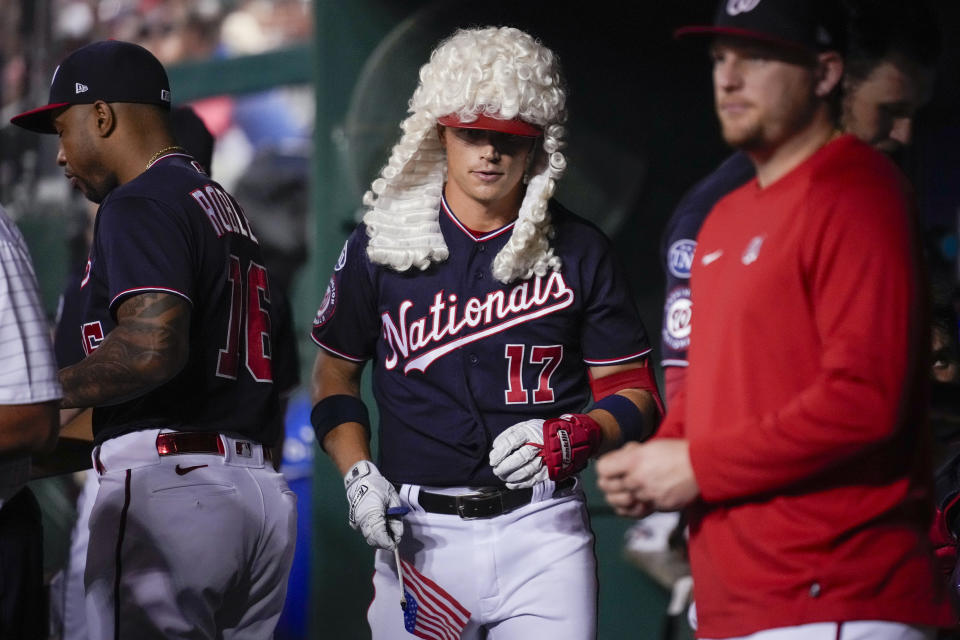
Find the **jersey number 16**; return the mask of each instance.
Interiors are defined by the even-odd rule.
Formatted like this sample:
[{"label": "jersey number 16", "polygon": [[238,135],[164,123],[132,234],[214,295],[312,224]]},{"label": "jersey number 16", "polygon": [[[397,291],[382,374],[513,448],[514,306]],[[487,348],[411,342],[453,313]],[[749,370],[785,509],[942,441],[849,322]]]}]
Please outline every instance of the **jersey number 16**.
[{"label": "jersey number 16", "polygon": [[253,262],[249,263],[245,279],[238,256],[230,255],[228,279],[231,286],[230,315],[225,347],[219,350],[217,377],[236,379],[239,368],[241,348],[241,335],[245,338],[242,351],[245,355],[245,366],[255,380],[259,382],[272,382],[272,370],[270,336],[271,324],[268,310],[263,307],[270,302],[266,267]]}]

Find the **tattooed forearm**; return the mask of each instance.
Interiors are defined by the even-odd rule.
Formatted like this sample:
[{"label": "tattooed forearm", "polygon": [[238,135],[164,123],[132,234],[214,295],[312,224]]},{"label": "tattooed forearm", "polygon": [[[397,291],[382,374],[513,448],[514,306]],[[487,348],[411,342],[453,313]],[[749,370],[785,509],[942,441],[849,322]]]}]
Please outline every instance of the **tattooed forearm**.
[{"label": "tattooed forearm", "polygon": [[77,364],[59,371],[64,394],[61,404],[62,408],[100,406],[114,404],[134,398],[166,382],[178,373],[187,362],[189,345],[190,307],[188,302],[179,296],[160,293],[147,293],[134,296],[123,302],[117,312],[118,325],[89,356]]}]

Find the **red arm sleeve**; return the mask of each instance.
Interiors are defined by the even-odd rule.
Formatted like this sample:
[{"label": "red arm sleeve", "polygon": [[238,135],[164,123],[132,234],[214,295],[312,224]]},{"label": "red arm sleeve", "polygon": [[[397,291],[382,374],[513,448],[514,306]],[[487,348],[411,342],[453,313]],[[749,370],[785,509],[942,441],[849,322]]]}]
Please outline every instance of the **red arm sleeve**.
[{"label": "red arm sleeve", "polygon": [[687,369],[678,367],[668,367],[664,369],[665,386],[668,395],[667,412],[659,428],[653,438],[681,438],[685,437],[684,423],[685,419],[686,390],[683,381]]},{"label": "red arm sleeve", "polygon": [[667,407],[671,407],[676,403],[675,397],[681,390],[685,384],[686,372],[687,367],[669,366],[663,367],[664,377],[664,397]]}]

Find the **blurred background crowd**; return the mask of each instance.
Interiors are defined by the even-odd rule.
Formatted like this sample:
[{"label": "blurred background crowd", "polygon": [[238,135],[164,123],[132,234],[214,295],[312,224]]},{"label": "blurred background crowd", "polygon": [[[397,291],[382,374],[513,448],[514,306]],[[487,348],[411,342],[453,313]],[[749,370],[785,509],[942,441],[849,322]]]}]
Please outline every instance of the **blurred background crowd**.
[{"label": "blurred background crowd", "polygon": [[[10,117],[31,105],[45,102],[52,70],[67,53],[86,43],[102,39],[118,39],[138,43],[152,51],[169,70],[308,44],[313,34],[311,3],[299,0],[0,0],[0,69],[0,199],[17,221],[29,212],[25,233],[43,238],[44,251],[53,264],[41,265],[39,275],[46,302],[52,301],[61,289],[65,271],[76,268],[85,255],[66,255],[66,270],[55,250],[60,237],[82,249],[81,235],[87,223],[86,204],[68,187],[54,161],[56,142],[52,137],[32,136],[8,124]],[[212,171],[229,190],[261,194],[247,199],[248,214],[256,218],[263,199],[274,209],[296,210],[297,221],[270,225],[268,231],[288,258],[302,261],[304,250],[302,219],[306,209],[307,149],[313,133],[314,99],[309,85],[285,86],[239,95],[212,95],[189,102],[216,139]]]}]

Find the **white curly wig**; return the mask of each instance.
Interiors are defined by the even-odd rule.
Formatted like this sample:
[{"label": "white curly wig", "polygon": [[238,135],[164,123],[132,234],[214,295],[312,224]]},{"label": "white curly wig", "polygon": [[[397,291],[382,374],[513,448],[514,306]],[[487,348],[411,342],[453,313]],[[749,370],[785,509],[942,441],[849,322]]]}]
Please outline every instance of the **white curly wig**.
[{"label": "white curly wig", "polygon": [[525,32],[507,26],[459,30],[439,44],[419,73],[420,83],[409,103],[410,115],[400,124],[403,134],[363,201],[367,208],[363,219],[369,236],[368,255],[371,261],[403,272],[414,266],[422,270],[447,258],[449,254],[439,226],[440,203],[446,174],[446,158],[437,133],[437,119],[453,114],[463,123],[475,121],[479,114],[504,120],[518,119],[543,130],[542,152],[538,152],[530,170],[528,184],[511,237],[493,261],[493,275],[503,284],[560,269],[560,260],[548,243],[553,234],[547,205],[567,164],[561,150],[564,146],[565,92],[558,61],[553,53]]}]

